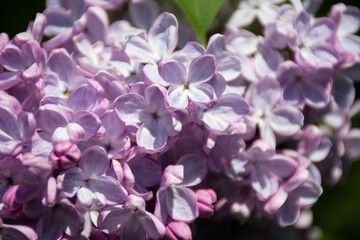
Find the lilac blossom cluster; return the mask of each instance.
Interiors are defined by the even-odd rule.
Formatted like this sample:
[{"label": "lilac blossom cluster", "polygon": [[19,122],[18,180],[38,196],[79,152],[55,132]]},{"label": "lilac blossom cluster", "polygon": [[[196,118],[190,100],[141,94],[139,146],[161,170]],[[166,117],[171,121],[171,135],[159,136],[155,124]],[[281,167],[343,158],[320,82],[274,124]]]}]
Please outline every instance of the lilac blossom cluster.
[{"label": "lilac blossom cluster", "polygon": [[[356,34],[360,26],[360,12],[358,8],[339,4],[333,6],[328,17],[314,18],[310,1],[286,3],[282,0],[243,0],[230,18],[224,33],[211,36],[206,47],[191,40],[192,33],[179,32],[179,23],[173,14],[161,11],[156,2],[148,0],[48,0],[46,10],[30,23],[28,29],[10,40],[5,32],[0,35],[0,198],[0,239],[115,239],[131,240],[144,239],[192,239],[189,224],[199,217],[230,216],[246,219],[255,211],[283,226],[295,224],[303,212],[316,202],[322,192],[321,179],[334,185],[353,160],[360,158],[360,130],[351,128],[351,117],[359,113],[360,105],[355,100],[354,80],[360,80],[360,38]],[[255,20],[263,30],[263,36],[244,30]],[[110,21],[109,12],[115,12],[120,20]],[[129,10],[131,22],[124,19],[125,9]]]}]

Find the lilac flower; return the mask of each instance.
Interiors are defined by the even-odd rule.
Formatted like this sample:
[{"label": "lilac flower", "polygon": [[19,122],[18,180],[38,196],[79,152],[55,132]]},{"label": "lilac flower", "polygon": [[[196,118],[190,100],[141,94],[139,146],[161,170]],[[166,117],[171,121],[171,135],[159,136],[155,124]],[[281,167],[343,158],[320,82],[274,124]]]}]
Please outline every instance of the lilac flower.
[{"label": "lilac flower", "polygon": [[2,66],[8,70],[7,72],[0,73],[0,89],[3,90],[13,87],[23,82],[28,84],[35,83],[39,80],[42,75],[42,71],[39,65],[42,57],[42,52],[39,43],[36,41],[31,39],[21,46],[21,48],[10,43],[3,49],[0,60]]},{"label": "lilac flower", "polygon": [[125,199],[126,191],[114,178],[103,175],[109,166],[109,160],[104,149],[95,145],[94,147],[89,148],[83,152],[82,157],[79,162],[79,167],[74,167],[63,172],[58,178],[58,182],[62,187],[63,192],[66,196],[72,198],[76,193],[78,200],[83,207],[97,209],[104,207],[107,204],[113,205],[117,203],[120,203]]},{"label": "lilac flower", "polygon": [[150,158],[143,154],[139,154],[139,155],[129,160],[128,165],[131,171],[134,176],[135,181],[135,185],[133,186],[133,190],[140,194],[143,194],[148,192],[147,188],[155,186],[160,183],[162,171],[160,164],[156,161]]},{"label": "lilac flower", "polygon": [[160,74],[164,80],[170,84],[167,94],[167,99],[170,106],[179,109],[185,109],[188,105],[188,99],[198,104],[208,104],[215,99],[215,93],[213,88],[206,83],[213,76],[215,69],[215,60],[213,56],[209,55],[203,55],[196,58],[192,61],[188,71],[182,63],[171,60],[161,63],[160,67]]},{"label": "lilac flower", "polygon": [[223,51],[224,44],[225,42],[225,38],[224,36],[219,34],[214,34],[209,40],[206,52],[206,54],[212,54],[215,56],[216,60],[217,72],[221,74],[225,79],[226,81],[230,81],[235,79],[236,78],[240,75],[241,69],[240,59],[237,57],[232,55],[227,52]]},{"label": "lilac flower", "polygon": [[0,160],[6,157],[14,157],[29,146],[30,140],[35,132],[35,121],[34,116],[30,113],[22,112],[17,116],[13,114],[5,108],[0,107]]},{"label": "lilac flower", "polygon": [[275,213],[279,223],[282,226],[287,226],[295,223],[298,218],[300,214],[300,210],[308,207],[314,204],[322,193],[322,189],[320,185],[321,180],[320,173],[314,165],[310,165],[307,169],[308,164],[306,160],[302,162],[294,176],[292,177],[285,183],[279,189],[269,200],[265,205],[265,210],[270,213]]},{"label": "lilac flower", "polygon": [[84,18],[85,7],[84,0],[76,0],[68,2],[67,1],[59,0],[52,1],[48,0],[47,3],[47,7],[43,14],[47,17],[47,23],[44,31],[44,35],[55,37],[44,43],[45,47],[50,50],[55,48],[63,44],[71,39],[75,35],[82,31],[84,27],[85,23],[85,16]]},{"label": "lilac flower", "polygon": [[34,230],[30,227],[29,226],[14,224],[5,224],[0,218],[0,233],[1,239],[8,239],[27,240],[34,240],[38,239],[38,237]]},{"label": "lilac flower", "polygon": [[15,194],[16,203],[23,204],[29,201],[38,197],[42,197],[45,191],[52,169],[52,167],[47,158],[36,156],[31,153],[26,153],[21,156],[21,160],[22,166],[18,169],[18,173],[16,173],[16,177],[15,181],[19,186]]},{"label": "lilac flower", "polygon": [[331,82],[332,68],[327,64],[318,64],[316,68],[303,68],[290,61],[282,63],[278,72],[278,78],[279,82],[283,85],[284,89],[283,94],[284,99],[291,104],[297,105],[303,107],[305,103],[310,106],[316,108],[322,108],[326,106],[330,99]]},{"label": "lilac flower", "polygon": [[130,146],[130,140],[126,133],[125,125],[118,117],[114,110],[109,110],[100,118],[102,125],[99,131],[101,135],[96,135],[92,136],[87,142],[82,142],[78,145],[83,149],[87,149],[85,148],[96,145],[101,146],[107,150],[109,158],[118,152],[124,149],[128,149]]},{"label": "lilac flower", "polygon": [[169,13],[163,13],[157,17],[149,30],[147,36],[147,40],[140,36],[131,36],[125,44],[124,49],[128,56],[132,59],[138,61],[142,63],[147,63],[144,68],[144,72],[147,77],[153,82],[165,86],[168,84],[162,80],[162,79],[159,75],[157,68],[157,64],[162,60],[169,56],[173,51],[177,45],[178,37],[178,23],[174,15]]},{"label": "lilac flower", "polygon": [[229,132],[229,129],[234,122],[241,120],[243,116],[247,114],[249,109],[248,104],[244,98],[238,95],[232,94],[226,94],[219,98],[215,105],[208,109],[203,109],[201,114],[201,108],[199,111],[199,117],[204,123],[207,128],[211,131],[217,134],[223,134]]},{"label": "lilac flower", "polygon": [[101,218],[100,229],[106,233],[113,233],[117,235],[120,235],[122,239],[127,240],[136,240],[145,239],[147,235],[152,239],[158,239],[162,237],[165,233],[165,227],[157,217],[150,213],[145,210],[145,201],[141,198],[134,195],[129,195],[124,205],[122,206],[114,206],[104,210],[100,216]]},{"label": "lilac flower", "polygon": [[285,136],[290,136],[298,132],[303,124],[303,114],[295,107],[285,104],[278,104],[281,98],[281,89],[278,83],[269,78],[263,80],[258,83],[251,86],[246,94],[250,104],[253,108],[250,108],[250,113],[248,118],[259,126],[261,138],[274,146],[276,145],[275,133]]},{"label": "lilac flower", "polygon": [[284,2],[283,0],[246,0],[240,2],[238,8],[233,14],[227,24],[230,26],[239,27],[243,27],[248,25],[253,22],[253,21],[257,17],[262,25],[266,25],[270,23],[275,21],[277,16],[276,4]]},{"label": "lilac flower", "polygon": [[45,79],[45,85],[44,90],[46,95],[56,96],[61,97],[65,97],[69,95],[69,93],[82,83],[86,83],[87,81],[79,76],[76,75],[76,67],[74,62],[69,55],[64,49],[59,49],[51,52],[46,65],[46,69],[47,75]]},{"label": "lilac flower", "polygon": [[230,161],[229,173],[235,178],[242,179],[248,179],[252,187],[256,192],[260,200],[266,200],[278,190],[281,181],[291,176],[296,172],[297,164],[295,160],[284,155],[276,154],[273,148],[264,142],[260,140],[253,144],[251,148],[245,152],[241,153]]},{"label": "lilac flower", "polygon": [[164,98],[163,94],[157,86],[151,85],[145,89],[144,97],[134,93],[128,93],[121,96],[115,100],[115,108],[118,115],[125,123],[136,123],[140,125],[140,127],[137,131],[136,136],[136,141],[139,146],[152,151],[159,151],[166,145],[168,137],[176,134],[173,121],[172,116],[166,109],[164,103]]},{"label": "lilac flower", "polygon": [[333,65],[337,63],[341,59],[339,54],[333,45],[328,42],[334,33],[335,29],[334,24],[332,20],[328,18],[316,19],[312,24],[310,15],[306,11],[301,11],[294,16],[293,26],[297,33],[296,41],[290,44],[291,48],[295,50],[296,62],[301,65],[308,65],[315,66],[320,63],[329,63]]},{"label": "lilac flower", "polygon": [[41,216],[36,225],[36,232],[40,239],[53,239],[60,240],[64,234],[64,233],[69,236],[78,236],[82,229],[83,228],[84,220],[83,216],[67,198],[63,196],[57,196],[55,204],[46,208],[45,213]]},{"label": "lilac flower", "polygon": [[257,52],[257,47],[259,42],[259,38],[254,34],[253,33],[243,29],[238,29],[234,30],[228,30],[226,35],[225,44],[225,49],[231,53],[236,55],[243,56],[249,56]]},{"label": "lilac flower", "polygon": [[359,30],[360,26],[360,12],[359,8],[351,6],[345,6],[342,2],[333,6],[330,14],[330,18],[334,20],[336,31],[337,40],[336,44],[338,51],[343,52],[350,55],[355,55],[355,59],[360,53],[360,37],[354,34]]},{"label": "lilac flower", "polygon": [[155,215],[162,219],[163,223],[167,221],[168,217],[177,221],[192,222],[199,214],[199,208],[198,210],[196,195],[189,187],[196,185],[202,181],[205,176],[207,169],[205,158],[194,154],[188,154],[181,157],[176,165],[170,165],[165,168],[162,179],[161,178],[160,188],[157,193],[157,200],[155,210]]}]

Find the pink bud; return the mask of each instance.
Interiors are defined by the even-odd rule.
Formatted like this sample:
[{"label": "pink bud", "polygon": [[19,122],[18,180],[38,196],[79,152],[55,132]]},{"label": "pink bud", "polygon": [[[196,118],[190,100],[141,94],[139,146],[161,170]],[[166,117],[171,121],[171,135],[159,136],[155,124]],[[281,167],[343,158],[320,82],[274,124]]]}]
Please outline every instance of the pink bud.
[{"label": "pink bud", "polygon": [[174,240],[190,240],[192,239],[192,235],[191,230],[187,224],[179,221],[180,222],[173,222],[169,223],[166,227],[166,235],[169,239]]},{"label": "pink bud", "polygon": [[208,217],[213,214],[214,209],[214,205],[213,204],[217,199],[216,193],[211,189],[200,189],[196,191],[197,203],[199,211],[200,217]]}]

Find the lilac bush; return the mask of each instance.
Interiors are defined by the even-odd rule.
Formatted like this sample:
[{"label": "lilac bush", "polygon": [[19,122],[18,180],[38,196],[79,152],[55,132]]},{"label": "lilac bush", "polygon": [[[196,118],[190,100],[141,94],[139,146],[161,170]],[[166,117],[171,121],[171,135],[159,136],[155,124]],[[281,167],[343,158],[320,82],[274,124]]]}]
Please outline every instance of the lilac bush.
[{"label": "lilac bush", "polygon": [[[6,33],[0,33],[0,239],[121,239],[125,240],[150,239],[192,239],[193,222],[199,218],[236,218],[245,221],[251,217],[268,219],[283,227],[298,224],[302,214],[308,212],[323,192],[322,183],[336,184],[351,163],[359,158],[360,130],[351,127],[351,118],[360,112],[359,102],[355,100],[354,81],[360,80],[360,37],[356,34],[360,26],[360,11],[357,7],[335,4],[327,17],[315,18],[316,1],[248,0],[242,0],[226,23],[223,34],[217,33],[210,37],[206,47],[195,41],[194,34],[182,17],[166,12],[154,0],[47,0],[45,12],[37,14],[26,30],[10,40]],[[249,32],[248,25],[257,26],[259,33]]]}]

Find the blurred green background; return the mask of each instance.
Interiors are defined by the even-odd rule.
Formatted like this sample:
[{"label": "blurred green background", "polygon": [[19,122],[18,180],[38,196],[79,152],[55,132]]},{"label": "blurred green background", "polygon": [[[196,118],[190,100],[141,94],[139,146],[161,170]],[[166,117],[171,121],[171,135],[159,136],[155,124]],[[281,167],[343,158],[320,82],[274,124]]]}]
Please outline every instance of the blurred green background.
[{"label": "blurred green background", "polygon": [[[330,188],[325,186],[323,194],[313,208],[314,216],[314,226],[318,226],[321,230],[323,234],[321,240],[356,240],[360,239],[360,161],[354,163],[349,172],[336,186]],[[0,10],[0,32],[7,32],[11,38],[17,33],[25,31],[29,21],[34,20],[36,13],[44,11],[45,5],[45,0],[2,0]],[[329,12],[330,6],[341,1],[329,0],[325,0],[319,11],[319,16],[324,16]],[[342,2],[347,5],[360,6],[360,0],[346,0]],[[206,227],[210,224],[207,220],[200,220],[199,225]],[[237,231],[246,228],[246,225],[239,228],[237,223],[229,222],[228,225],[236,225]],[[360,117],[353,122],[354,127],[360,127]],[[197,232],[195,238],[207,239]],[[359,84],[357,84],[357,98],[360,98]],[[279,231],[287,232],[292,229],[287,228]],[[270,237],[264,239],[272,240],[274,236]],[[209,237],[216,240],[215,236]],[[220,238],[224,240],[229,238]]]}]

